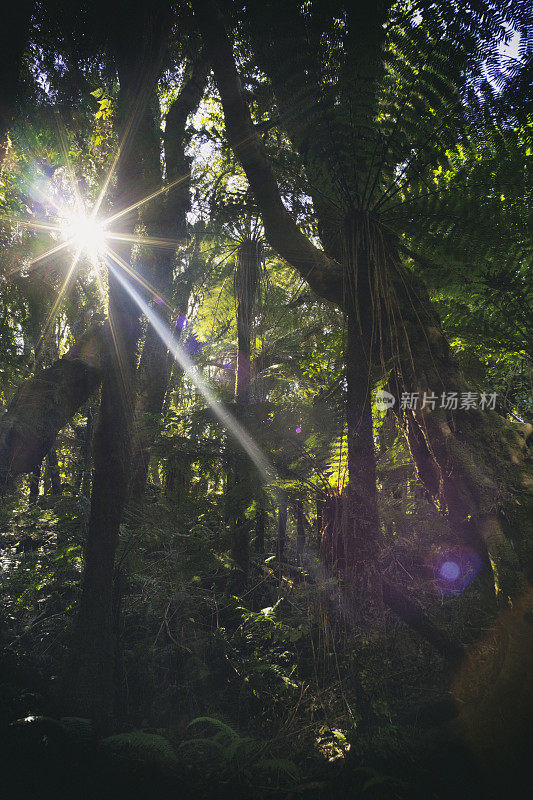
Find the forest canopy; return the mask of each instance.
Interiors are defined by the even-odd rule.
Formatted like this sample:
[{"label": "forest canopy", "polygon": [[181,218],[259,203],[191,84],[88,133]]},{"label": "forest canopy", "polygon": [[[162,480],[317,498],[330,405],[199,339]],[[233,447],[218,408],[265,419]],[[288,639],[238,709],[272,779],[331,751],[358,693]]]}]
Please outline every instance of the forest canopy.
[{"label": "forest canopy", "polygon": [[532,330],[533,309],[531,215],[533,132],[532,71],[533,12],[526,1],[292,0],[112,0],[87,3],[22,0],[7,14],[2,30],[0,121],[0,733],[12,797],[245,798],[440,798],[520,796],[533,731]]}]

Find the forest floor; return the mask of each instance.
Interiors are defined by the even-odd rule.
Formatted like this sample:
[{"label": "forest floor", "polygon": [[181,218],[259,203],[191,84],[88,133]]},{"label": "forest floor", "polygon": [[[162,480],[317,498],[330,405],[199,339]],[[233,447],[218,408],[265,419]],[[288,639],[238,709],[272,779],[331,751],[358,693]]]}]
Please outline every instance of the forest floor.
[{"label": "forest floor", "polygon": [[347,625],[336,579],[324,576],[313,554],[299,560],[290,552],[281,568],[270,553],[253,556],[248,586],[239,596],[230,593],[232,564],[215,514],[185,525],[161,499],[129,514],[123,529],[117,572],[117,649],[116,704],[108,731],[95,732],[90,721],[69,716],[61,697],[61,678],[69,643],[69,631],[79,592],[82,548],[87,509],[83,499],[64,496],[58,499],[43,498],[34,508],[7,501],[2,508],[2,614],[0,670],[0,718],[6,767],[2,778],[13,787],[8,797],[249,798],[428,798],[521,797],[520,781],[527,771],[533,713],[533,597],[527,596],[502,612],[486,601],[485,589],[477,580],[459,597],[433,598],[431,617],[466,645],[468,656],[460,667],[448,668],[434,650],[390,615],[364,630]]}]

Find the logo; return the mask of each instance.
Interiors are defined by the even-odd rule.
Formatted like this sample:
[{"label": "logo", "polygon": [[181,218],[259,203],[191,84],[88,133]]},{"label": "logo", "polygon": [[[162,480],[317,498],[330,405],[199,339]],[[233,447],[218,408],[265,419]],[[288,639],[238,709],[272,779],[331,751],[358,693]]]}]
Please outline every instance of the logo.
[{"label": "logo", "polygon": [[376,406],[379,411],[385,411],[388,409],[393,407],[397,399],[390,393],[384,390],[379,390],[376,392],[375,403]]}]

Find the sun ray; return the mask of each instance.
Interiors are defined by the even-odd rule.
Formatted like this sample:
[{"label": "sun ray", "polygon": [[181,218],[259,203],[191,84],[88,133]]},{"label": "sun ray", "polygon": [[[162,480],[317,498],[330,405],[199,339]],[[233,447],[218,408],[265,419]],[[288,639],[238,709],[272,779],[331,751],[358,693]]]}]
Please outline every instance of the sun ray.
[{"label": "sun ray", "polygon": [[119,341],[115,327],[112,313],[108,312],[108,320],[113,346],[115,352],[120,375],[120,384],[122,399],[125,407],[130,406],[130,411],[131,411],[133,400],[129,395],[128,388],[131,388],[126,378],[126,373],[123,355],[123,349]]},{"label": "sun ray", "polygon": [[36,264],[52,255],[61,251],[74,243],[70,240],[61,243],[46,251],[25,264],[23,264],[5,274],[6,279],[20,272],[22,269],[31,270]]},{"label": "sun ray", "polygon": [[[30,191],[32,191],[37,195],[47,204],[53,207],[55,211],[59,214],[61,214],[61,209],[52,197],[44,192],[39,185],[34,183],[30,183]],[[30,179],[26,178],[28,184]],[[43,175],[42,170],[39,174]]]},{"label": "sun ray", "polygon": [[37,263],[54,254],[57,253],[73,244],[73,239],[69,239],[54,246],[38,256],[34,258],[28,263],[28,267],[31,267]]},{"label": "sun ray", "polygon": [[69,287],[73,273],[78,263],[82,250],[78,249],[75,254],[53,306],[49,313],[47,318],[43,326],[43,329],[36,348],[36,352],[42,348],[48,336],[51,325],[64,296]]},{"label": "sun ray", "polygon": [[115,173],[120,160],[123,155],[126,147],[130,145],[128,141],[135,121],[140,115],[145,98],[145,91],[140,91],[132,107],[125,124],[123,132],[112,163],[104,180],[91,213],[92,218],[96,216],[106,195],[110,183]]},{"label": "sun ray", "polygon": [[[91,212],[91,216],[96,216],[106,195],[109,184],[114,174],[120,158],[122,146],[127,134],[126,130],[123,140],[117,148],[113,161],[101,187],[93,208]],[[132,120],[132,116],[130,114],[130,121]]]},{"label": "sun ray", "polygon": [[110,224],[121,218],[132,211],[137,209],[151,200],[167,192],[190,177],[190,173],[187,174],[176,179],[167,185],[163,186],[136,202],[114,214],[106,219],[106,224]]},{"label": "sun ray", "polygon": [[128,293],[148,320],[162,341],[204,398],[215,415],[226,429],[237,441],[253,462],[264,479],[273,474],[273,469],[272,465],[253,439],[235,418],[220,403],[202,376],[200,370],[193,362],[184,349],[176,339],[169,327],[130,283],[124,273],[113,264],[111,260],[107,260],[108,268]]},{"label": "sun ray", "polygon": [[4,222],[37,229],[50,232],[60,232],[62,229],[61,225],[48,223],[41,220],[33,220],[29,218],[25,218],[14,216],[0,215],[0,224]]},{"label": "sun ray", "polygon": [[107,304],[107,296],[105,288],[103,283],[101,273],[97,267],[94,272],[95,279],[98,291],[99,297],[103,304]]},{"label": "sun ray", "polygon": [[[106,238],[112,240],[125,242],[134,244],[147,245],[157,247],[175,249],[185,246],[184,242],[176,239],[154,237],[134,234],[124,234],[111,231],[105,233]],[[107,220],[105,220],[103,224],[107,224]]]},{"label": "sun ray", "polygon": [[176,312],[175,308],[168,303],[165,298],[162,297],[143,277],[138,274],[134,268],[123,259],[111,248],[107,245],[106,249],[106,253],[129,275],[141,286],[149,293],[156,302],[158,301],[164,305],[172,314]]}]

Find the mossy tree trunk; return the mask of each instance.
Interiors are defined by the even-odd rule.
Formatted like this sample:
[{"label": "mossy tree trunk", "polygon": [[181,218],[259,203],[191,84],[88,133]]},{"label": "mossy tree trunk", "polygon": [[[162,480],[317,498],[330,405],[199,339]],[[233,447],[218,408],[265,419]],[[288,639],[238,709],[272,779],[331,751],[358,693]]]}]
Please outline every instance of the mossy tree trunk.
[{"label": "mossy tree trunk", "polygon": [[98,388],[102,377],[102,364],[109,346],[107,326],[97,323],[78,339],[69,351],[49,367],[39,370],[20,387],[7,410],[0,420],[0,490],[9,487],[17,475],[30,472],[37,468],[54,443],[58,433],[69,421],[76,412]]}]

